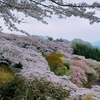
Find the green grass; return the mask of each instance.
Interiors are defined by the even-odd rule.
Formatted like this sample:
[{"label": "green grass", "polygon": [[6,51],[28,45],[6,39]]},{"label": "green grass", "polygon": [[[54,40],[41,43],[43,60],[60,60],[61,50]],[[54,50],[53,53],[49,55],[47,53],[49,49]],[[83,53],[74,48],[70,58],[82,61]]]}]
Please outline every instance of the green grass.
[{"label": "green grass", "polygon": [[10,65],[4,64],[0,64],[0,87],[5,83],[9,82],[15,77],[15,73],[12,69],[8,67]]}]

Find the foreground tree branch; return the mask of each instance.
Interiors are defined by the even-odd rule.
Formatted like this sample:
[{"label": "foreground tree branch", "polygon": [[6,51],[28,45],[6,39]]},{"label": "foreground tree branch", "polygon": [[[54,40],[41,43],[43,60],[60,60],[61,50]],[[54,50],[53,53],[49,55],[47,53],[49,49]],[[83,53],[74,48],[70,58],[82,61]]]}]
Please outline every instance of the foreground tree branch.
[{"label": "foreground tree branch", "polygon": [[[60,2],[55,2],[58,0],[54,1],[56,0],[51,0],[52,2],[60,6],[66,6],[71,7],[75,7],[82,8],[80,7],[89,8],[87,7],[92,8],[100,8],[100,4],[97,2],[95,2],[91,5],[89,5],[85,3],[75,4],[77,3],[71,4],[72,3],[64,4],[62,3],[64,2],[58,3]],[[63,0],[59,0],[61,1]]]},{"label": "foreground tree branch", "polygon": [[[46,24],[48,23],[43,19],[46,17],[47,17],[51,18],[53,14],[54,15],[57,15],[59,19],[60,18],[64,18],[71,17],[73,14],[73,16],[87,19],[90,21],[90,24],[93,24],[94,22],[99,23],[100,21],[100,17],[95,15],[97,14],[94,12],[98,9],[99,12],[100,10],[100,3],[96,2],[94,2],[94,3],[90,5],[86,3],[82,2],[84,3],[77,3],[79,4],[73,3],[67,3],[63,0],[0,0],[0,18],[3,18],[4,23],[8,28],[8,30],[9,28],[12,32],[13,30],[22,32],[28,35],[29,35],[28,33],[22,30],[18,29],[15,25],[15,23],[19,23],[19,25],[21,21],[13,11],[21,12],[22,13],[26,16],[28,17],[29,16],[38,20],[39,21],[41,21]],[[3,30],[2,25],[0,27],[1,31]],[[90,9],[89,11],[87,10]]]}]

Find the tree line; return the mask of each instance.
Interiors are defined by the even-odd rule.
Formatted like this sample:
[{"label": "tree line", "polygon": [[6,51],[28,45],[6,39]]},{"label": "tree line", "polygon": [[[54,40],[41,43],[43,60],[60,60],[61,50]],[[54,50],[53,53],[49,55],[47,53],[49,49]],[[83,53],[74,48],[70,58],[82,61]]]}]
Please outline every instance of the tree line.
[{"label": "tree line", "polygon": [[75,43],[72,44],[73,50],[73,54],[75,54],[85,56],[85,58],[90,58],[95,60],[100,61],[100,50],[97,48],[93,47],[89,45],[84,44],[75,42]]}]

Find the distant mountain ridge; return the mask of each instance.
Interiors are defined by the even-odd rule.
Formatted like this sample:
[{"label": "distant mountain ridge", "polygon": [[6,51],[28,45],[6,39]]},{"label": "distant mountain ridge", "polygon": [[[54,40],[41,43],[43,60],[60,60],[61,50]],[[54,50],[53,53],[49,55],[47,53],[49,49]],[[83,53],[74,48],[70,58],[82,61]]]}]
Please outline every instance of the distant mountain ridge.
[{"label": "distant mountain ridge", "polygon": [[97,42],[90,43],[94,46],[100,48],[100,41],[96,41]]},{"label": "distant mountain ridge", "polygon": [[72,43],[75,42],[79,42],[83,44],[85,44],[91,46],[92,46],[90,42],[85,41],[81,39],[76,38],[71,41]]},{"label": "distant mountain ridge", "polygon": [[[100,41],[98,41],[91,43],[78,38],[76,38],[71,41],[68,41],[70,40],[60,38],[59,41],[60,39],[64,40],[62,41],[66,43],[70,42],[71,43],[75,42],[79,42],[86,45],[91,47],[95,47],[100,48]],[[39,35],[37,36],[45,40],[46,39],[52,38],[53,41],[53,38],[49,36],[43,36]],[[54,39],[54,41],[55,41],[55,40]]]},{"label": "distant mountain ridge", "polygon": [[[68,41],[70,40],[59,38],[61,39],[65,42],[79,42],[84,44],[88,44],[90,45],[92,44],[88,42],[78,38],[73,39],[72,41]],[[45,39],[52,38],[53,40],[53,37],[48,36],[36,35],[37,36],[40,38]]]}]

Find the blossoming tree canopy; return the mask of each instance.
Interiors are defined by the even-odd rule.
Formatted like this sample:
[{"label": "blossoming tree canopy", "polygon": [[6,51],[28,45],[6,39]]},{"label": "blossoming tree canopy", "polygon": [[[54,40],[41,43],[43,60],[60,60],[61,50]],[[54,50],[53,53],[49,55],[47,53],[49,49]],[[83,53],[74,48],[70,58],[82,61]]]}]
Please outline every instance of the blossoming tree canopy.
[{"label": "blossoming tree canopy", "polygon": [[[0,17],[3,18],[5,26],[9,27],[7,28],[9,29],[13,31],[13,30],[18,31],[25,33],[23,30],[19,30],[15,25],[15,23],[20,23],[22,20],[19,19],[15,13],[14,15],[14,11],[20,12],[24,14],[26,15],[24,16],[29,16],[34,18],[38,20],[39,21],[41,21],[46,24],[48,23],[44,20],[44,17],[49,17],[50,19],[52,15],[57,15],[59,19],[60,18],[64,18],[71,17],[72,15],[76,17],[85,18],[89,20],[91,25],[92,24],[95,22],[99,23],[100,21],[100,17],[96,15],[95,11],[100,11],[100,3],[96,2],[94,2],[94,3],[90,5],[84,2],[82,3],[71,3],[65,2],[68,0],[0,0]],[[2,26],[0,26],[1,31],[2,30]]]}]

